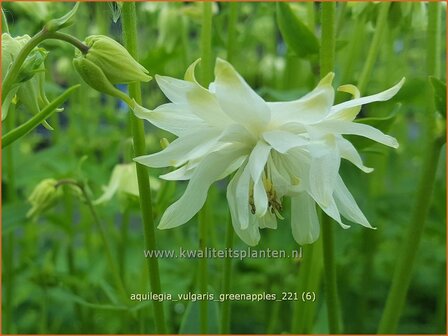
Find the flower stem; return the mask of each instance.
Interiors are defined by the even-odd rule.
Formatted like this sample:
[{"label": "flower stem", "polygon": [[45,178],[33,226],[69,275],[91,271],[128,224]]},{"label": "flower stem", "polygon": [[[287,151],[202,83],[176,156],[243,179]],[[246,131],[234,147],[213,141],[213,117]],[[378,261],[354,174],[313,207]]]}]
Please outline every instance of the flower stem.
[{"label": "flower stem", "polygon": [[236,33],[236,28],[238,17],[239,2],[232,2],[228,4],[229,8],[228,28],[227,37],[227,60],[230,64],[233,62],[236,52],[236,42],[237,38]]},{"label": "flower stem", "polygon": [[74,85],[68,89],[54,100],[37,114],[23,124],[4,135],[1,140],[2,142],[2,148],[6,147],[15,141],[27,134],[40,124],[44,120],[51,116],[56,110],[76,89],[80,87],[80,85]]},{"label": "flower stem", "polygon": [[[203,251],[205,256],[207,240],[207,201],[206,203],[200,212],[198,220],[199,224],[199,249]],[[203,294],[207,293],[208,279],[207,258],[204,257],[199,259],[198,285],[199,293]],[[208,300],[200,300],[200,309],[199,313],[200,319],[200,334],[208,334]]]},{"label": "flower stem", "polygon": [[68,180],[61,180],[57,183],[57,187],[65,185],[72,185],[78,188],[81,192],[88,208],[100,233],[101,238],[104,246],[107,259],[109,267],[115,282],[116,287],[121,296],[124,304],[128,298],[122,278],[120,275],[119,270],[116,264],[116,260],[113,256],[112,249],[110,245],[108,235],[106,230],[103,224],[100,220],[96,211],[94,207],[91,199],[86,190],[84,185],[74,180],[66,179]]},{"label": "flower stem", "polygon": [[208,87],[208,84],[212,81],[213,75],[212,47],[211,41],[212,37],[212,2],[206,1],[202,2],[203,10],[202,20],[201,39],[201,76],[202,84]]},{"label": "flower stem", "polygon": [[[337,334],[341,332],[341,323],[338,298],[337,285],[336,265],[334,258],[334,248],[333,227],[330,219],[326,214],[322,214],[322,234],[323,244],[324,270],[324,275],[326,294],[327,310],[329,325],[329,332],[332,334]],[[321,17],[322,31],[320,57],[320,72],[322,77],[334,70],[335,54],[335,2],[324,2],[322,5],[322,12]]]},{"label": "flower stem", "polygon": [[389,9],[391,2],[383,2],[379,4],[380,8],[379,13],[376,24],[375,31],[372,42],[369,49],[366,62],[364,64],[358,83],[358,87],[361,93],[364,92],[367,83],[371,75],[374,64],[377,59],[380,48],[381,43],[385,30],[387,26],[387,18]]},{"label": "flower stem", "polygon": [[[230,300],[225,300],[222,304],[221,329],[221,334],[230,334],[230,313],[231,309]],[[222,294],[228,294],[230,291],[232,275],[232,258],[226,257],[224,261],[224,274],[223,279]],[[231,220],[230,213],[229,217],[226,230],[226,235],[225,242],[227,252],[233,248],[234,236],[234,231]]]},{"label": "flower stem", "polygon": [[[424,229],[425,220],[427,216],[431,202],[431,196],[433,191],[440,151],[441,144],[436,140],[435,129],[435,109],[432,94],[428,94],[428,103],[426,132],[426,147],[423,166],[419,182],[414,206],[410,224],[404,240],[401,246],[398,250],[401,251],[395,269],[385,308],[382,315],[378,330],[379,334],[387,333],[392,334],[396,332],[397,327],[403,308],[410,283],[412,274],[413,266]],[[440,12],[440,3],[431,1],[428,5],[427,55],[427,72],[429,76],[433,75],[438,77],[440,70],[439,62],[440,54],[440,25],[441,21]]]},{"label": "flower stem", "polygon": [[9,35],[9,27],[7,19],[4,11],[2,7],[1,11],[2,17],[2,30],[4,33],[8,33]]},{"label": "flower stem", "polygon": [[[145,243],[146,250],[156,250],[156,238],[154,225],[151,195],[148,172],[145,167],[138,163],[136,165],[140,199],[140,204],[143,220]],[[124,2],[122,10],[122,18],[124,42],[127,49],[132,56],[137,60],[137,40],[136,11],[134,2]],[[145,154],[145,142],[143,121],[138,119],[131,113],[131,124],[134,149],[134,155],[139,156]],[[150,280],[151,292],[160,294],[161,290],[158,260],[156,257],[146,258]],[[166,329],[165,320],[162,302],[153,301],[154,315],[156,332],[162,334],[166,333]],[[135,99],[138,104],[142,103],[140,82],[129,84],[129,92],[131,97]]]}]

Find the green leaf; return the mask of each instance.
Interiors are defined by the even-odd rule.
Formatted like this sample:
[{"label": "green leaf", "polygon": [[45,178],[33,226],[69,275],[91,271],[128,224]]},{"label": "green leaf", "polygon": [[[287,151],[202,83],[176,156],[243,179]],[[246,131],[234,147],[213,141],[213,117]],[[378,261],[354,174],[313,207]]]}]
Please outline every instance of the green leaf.
[{"label": "green leaf", "polygon": [[442,116],[445,120],[446,118],[446,82],[444,82],[434,77],[430,76],[429,78],[431,84],[433,88],[435,102],[435,106],[437,110]]},{"label": "green leaf", "polygon": [[277,21],[280,31],[285,42],[289,49],[295,53],[298,57],[306,57],[318,53],[319,49],[319,43],[317,38],[311,30],[303,23],[299,19],[293,12],[288,4],[282,2],[277,4]]},{"label": "green leaf", "polygon": [[[396,120],[398,112],[401,107],[401,103],[397,103],[395,109],[391,113],[391,114],[385,117],[371,117],[355,119],[355,122],[365,124],[376,128],[384,133],[388,132],[392,125]],[[376,142],[370,139],[358,136],[346,135],[345,138],[351,142],[358,150],[364,150],[369,147],[376,144]]]},{"label": "green leaf", "polygon": [[61,29],[69,26],[73,24],[74,22],[74,17],[77,11],[79,6],[79,2],[77,2],[73,8],[67,13],[63,16],[59,18],[50,20],[45,26],[46,31],[55,32]]},{"label": "green leaf", "polygon": [[[184,314],[180,327],[179,334],[201,334],[200,325],[200,316],[199,316],[201,301],[190,301]],[[207,334],[219,334],[219,314],[218,303],[214,301],[207,301],[208,305],[208,327]]]}]

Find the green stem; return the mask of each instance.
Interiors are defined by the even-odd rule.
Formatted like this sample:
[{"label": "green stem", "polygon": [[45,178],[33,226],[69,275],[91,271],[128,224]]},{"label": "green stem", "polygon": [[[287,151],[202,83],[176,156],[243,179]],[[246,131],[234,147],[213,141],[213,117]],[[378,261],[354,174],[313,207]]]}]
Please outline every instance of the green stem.
[{"label": "green stem", "polygon": [[[230,291],[232,275],[232,258],[226,257],[224,261],[224,272],[223,279],[222,294],[228,294]],[[221,334],[230,334],[230,313],[231,309],[230,300],[225,300],[222,304],[221,329]],[[234,236],[234,230],[232,224],[230,214],[229,217],[226,232],[226,250],[229,251],[233,248]]]},{"label": "green stem", "polygon": [[[379,325],[378,332],[380,334],[386,333],[391,334],[395,333],[405,302],[411,279],[414,264],[423,232],[426,218],[431,204],[431,197],[433,190],[440,153],[441,144],[436,140],[435,127],[435,111],[434,102],[432,94],[428,94],[427,125],[426,124],[427,131],[426,147],[423,166],[418,186],[416,198],[410,223],[407,233],[402,244],[398,250],[401,251],[395,269],[385,308]],[[428,5],[427,56],[427,70],[428,76],[434,75],[438,77],[440,69],[439,63],[440,51],[440,30],[441,18],[440,3],[431,1]]]},{"label": "green stem", "polygon": [[[199,249],[203,251],[205,255],[207,240],[207,202],[200,212],[198,221],[199,223]],[[207,293],[208,279],[207,258],[204,257],[199,259],[198,285],[199,293],[203,294]],[[200,303],[200,334],[208,334],[208,301],[203,299]]]},{"label": "green stem", "polygon": [[[154,225],[151,195],[148,172],[145,166],[137,163],[136,166],[140,199],[140,204],[143,220],[145,243],[146,250],[156,250],[156,238]],[[133,57],[137,60],[137,40],[136,11],[134,2],[123,2],[122,14],[123,34],[126,48]],[[134,148],[134,155],[140,156],[145,154],[145,141],[143,121],[137,118],[131,112],[131,123]],[[161,293],[160,279],[158,261],[157,257],[146,258],[150,280],[151,291],[154,293]],[[162,334],[166,333],[166,328],[163,307],[163,303],[156,300],[153,303],[155,323],[157,333]],[[130,95],[137,103],[141,104],[141,87],[139,82],[128,85]]]},{"label": "green stem", "polygon": [[80,41],[74,37],[70,35],[64,33],[56,32],[49,32],[45,30],[41,30],[41,31],[31,38],[20,51],[16,59],[7,73],[4,79],[3,83],[2,92],[2,96],[6,97],[20,72],[20,69],[26,58],[33,49],[42,42],[47,39],[55,39],[64,41],[73,45],[78,48],[81,52],[86,53],[89,48]]},{"label": "green stem", "polygon": [[74,85],[68,89],[54,100],[52,102],[26,122],[18,127],[13,129],[2,137],[2,148],[6,147],[15,141],[27,134],[40,124],[44,120],[51,116],[56,110],[76,89],[80,87],[80,85]]},{"label": "green stem", "polygon": [[130,205],[126,204],[126,207],[123,213],[122,217],[120,234],[121,238],[121,247],[119,253],[119,265],[120,273],[124,275],[125,273],[126,275],[126,252],[128,248],[129,244],[128,243],[129,228],[130,216],[131,212],[130,209]]},{"label": "green stem", "polygon": [[310,1],[306,3],[307,9],[308,23],[307,21],[308,26],[313,33],[315,30],[316,21],[315,18],[315,5],[314,1]]},{"label": "green stem", "polygon": [[236,53],[236,43],[237,39],[236,32],[237,34],[236,28],[238,19],[238,15],[239,3],[237,2],[230,2],[229,6],[228,31],[227,40],[227,60],[230,64],[234,61],[234,57]]},{"label": "green stem", "polygon": [[100,220],[91,200],[83,184],[76,181],[67,179],[68,180],[61,180],[57,183],[57,187],[64,185],[72,185],[78,188],[81,192],[88,208],[91,214],[93,219],[99,230],[101,238],[105,248],[105,251],[110,270],[114,279],[117,289],[122,297],[123,302],[124,304],[128,300],[128,296],[121,276],[120,275],[118,267],[116,265],[116,260],[113,256],[112,249],[110,245],[110,240],[108,236],[107,232],[103,224]]},{"label": "green stem", "polygon": [[389,2],[383,2],[379,5],[380,7],[379,14],[377,19],[375,31],[372,42],[369,49],[366,62],[364,64],[358,83],[358,87],[361,93],[363,93],[365,89],[367,83],[370,77],[375,63],[377,59],[385,29],[386,29],[387,25],[387,20],[389,8],[391,3]]},{"label": "green stem", "polygon": [[[334,258],[334,247],[333,226],[329,217],[325,214],[322,215],[322,233],[324,261],[324,274],[326,294],[327,309],[329,325],[329,333],[334,334],[341,333],[341,321],[339,307],[337,285],[336,265]],[[321,18],[322,30],[320,57],[320,72],[322,77],[334,70],[335,54],[335,2],[324,2],[322,5],[322,14]]]},{"label": "green stem", "polygon": [[1,11],[2,15],[2,30],[4,33],[8,33],[8,34],[10,33],[9,28],[8,22],[4,11],[2,7]]},{"label": "green stem", "polygon": [[212,81],[213,75],[212,47],[211,43],[212,35],[212,2],[203,2],[202,28],[201,31],[201,75],[202,85],[207,86]]}]

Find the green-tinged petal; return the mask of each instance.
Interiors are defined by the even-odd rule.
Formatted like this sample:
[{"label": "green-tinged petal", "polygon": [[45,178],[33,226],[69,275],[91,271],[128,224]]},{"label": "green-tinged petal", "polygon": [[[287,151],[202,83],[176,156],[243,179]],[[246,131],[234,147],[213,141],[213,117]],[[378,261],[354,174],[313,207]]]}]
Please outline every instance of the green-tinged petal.
[{"label": "green-tinged petal", "polygon": [[266,212],[266,214],[260,218],[257,218],[258,222],[258,227],[261,228],[277,229],[277,219],[276,215],[270,212]]},{"label": "green-tinged petal", "polygon": [[390,136],[385,134],[379,130],[373,127],[366,124],[357,123],[338,120],[328,120],[320,123],[318,127],[323,131],[327,131],[332,133],[341,134],[347,134],[356,135],[368,138],[375,141],[390,147],[396,148],[400,147],[396,139]]},{"label": "green-tinged petal", "polygon": [[157,168],[170,166],[179,167],[188,161],[196,159],[209,152],[210,152],[217,142],[220,134],[216,129],[205,129],[200,132],[194,131],[177,139],[170,143],[168,147],[161,151],[150,155],[137,157],[134,160],[139,163],[150,167]]},{"label": "green-tinged petal", "polygon": [[273,123],[280,125],[287,123],[296,122],[309,124],[323,119],[329,113],[334,100],[334,90],[332,86],[332,81],[334,77],[334,73],[330,73],[322,79],[314,90],[298,100],[287,102],[279,102],[267,103],[271,111]]},{"label": "green-tinged petal", "polygon": [[352,144],[352,143],[345,139],[341,136],[340,135],[337,139],[337,145],[339,149],[341,157],[349,161],[364,172],[369,173],[373,171],[375,169],[364,166],[362,159],[360,155],[356,149]]},{"label": "green-tinged petal", "polygon": [[2,101],[2,115],[1,120],[3,121],[7,116],[9,111],[10,105],[19,88],[18,86],[11,89],[6,97]]},{"label": "green-tinged petal", "polygon": [[201,58],[199,58],[193,62],[187,69],[184,76],[184,79],[187,81],[193,82],[199,85],[200,85],[195,76],[195,69],[197,65],[197,64],[201,62]]},{"label": "green-tinged petal", "polygon": [[373,228],[370,224],[365,216],[362,212],[340,176],[338,176],[335,189],[334,198],[339,211],[343,216],[349,220],[362,225],[369,228]]},{"label": "green-tinged petal", "polygon": [[268,107],[264,100],[253,90],[228,62],[218,58],[216,62],[215,71],[215,80],[214,84],[216,91],[216,97],[223,111],[233,120],[244,125],[248,128],[256,132],[263,128],[270,120],[270,112]]},{"label": "green-tinged petal", "polygon": [[285,153],[292,148],[297,147],[304,146],[309,143],[309,139],[299,135],[296,135],[290,132],[279,130],[274,130],[272,131],[264,132],[263,135],[264,140],[272,146],[272,148],[281,153]]},{"label": "green-tinged petal", "polygon": [[[253,246],[257,245],[260,239],[260,235],[258,226],[254,220],[251,220],[249,226],[249,211],[247,203],[245,208],[246,216],[248,222],[245,229],[243,229],[240,220],[239,211],[240,200],[237,194],[237,187],[239,183],[241,177],[245,169],[244,168],[240,168],[230,182],[227,188],[227,198],[229,206],[233,226],[235,231],[240,238],[244,242],[249,245]],[[250,177],[247,169],[246,177]]]},{"label": "green-tinged petal", "polygon": [[109,201],[115,194],[118,190],[120,183],[120,182],[122,171],[119,167],[120,166],[116,166],[113,171],[108,185],[104,188],[104,192],[103,193],[98,199],[93,202],[95,205],[103,203]]},{"label": "green-tinged petal", "polygon": [[314,200],[306,193],[303,192],[291,198],[291,225],[293,237],[297,243],[301,245],[310,244],[314,242],[318,239],[320,232],[320,227]]},{"label": "green-tinged petal", "polygon": [[330,217],[339,223],[340,226],[345,229],[349,228],[350,226],[343,223],[338,209],[335,201],[332,197],[330,203],[326,206],[323,205],[316,201],[324,212]]},{"label": "green-tinged petal", "polygon": [[253,190],[253,194],[255,209],[255,213],[258,218],[263,217],[266,213],[268,209],[268,199],[264,186],[262,179],[260,179],[255,183],[254,184]]},{"label": "green-tinged petal", "polygon": [[[361,109],[361,105],[353,107],[338,110],[338,111],[334,113],[329,116],[329,119],[337,119],[350,121],[354,120],[356,116],[357,116]],[[356,86],[348,84],[350,85],[344,85],[339,87],[337,90],[341,92],[345,92],[351,94],[352,94],[354,100],[360,98],[360,92],[359,90]]]},{"label": "green-tinged petal", "polygon": [[249,165],[247,163],[244,167],[240,168],[241,174],[239,178],[235,181],[236,185],[235,187],[236,209],[237,222],[233,225],[239,224],[241,230],[247,230],[249,226],[249,190],[251,178],[250,173]]},{"label": "green-tinged petal", "polygon": [[170,103],[159,106],[154,110],[150,110],[143,107],[134,102],[133,113],[139,118],[147,120],[155,126],[178,136],[181,136],[191,132],[192,129],[202,129],[208,125],[195,115],[189,112],[187,105],[183,104],[174,104]]},{"label": "green-tinged petal", "polygon": [[252,151],[250,155],[248,164],[250,171],[251,176],[255,184],[260,178],[265,166],[268,159],[271,147],[263,141],[259,141],[255,146]]},{"label": "green-tinged petal", "polygon": [[333,106],[330,113],[329,118],[333,118],[340,114],[343,116],[345,110],[356,107],[366,104],[378,101],[386,101],[392,98],[401,88],[405,81],[405,78],[402,78],[396,85],[389,89],[374,95],[363,97],[355,99],[339,104]]},{"label": "green-tinged petal", "polygon": [[170,206],[165,212],[162,217],[158,229],[164,229],[173,228],[181,225],[189,221],[202,207],[205,202],[210,185],[217,180],[232,162],[239,159],[243,154],[242,150],[229,149],[213,153],[204,158],[196,169],[184,193],[179,200]]},{"label": "green-tinged petal", "polygon": [[227,115],[221,109],[215,96],[196,82],[181,80],[169,77],[156,75],[156,80],[161,89],[170,101],[176,104],[180,104],[188,111],[206,122],[207,124],[215,126],[223,126],[229,124],[231,121]]},{"label": "green-tinged petal", "polygon": [[309,182],[310,192],[319,204],[326,206],[331,202],[333,193],[337,178],[340,164],[340,158],[338,150],[335,148],[330,148],[326,145],[317,144],[310,147],[311,156],[312,155],[309,172]]}]

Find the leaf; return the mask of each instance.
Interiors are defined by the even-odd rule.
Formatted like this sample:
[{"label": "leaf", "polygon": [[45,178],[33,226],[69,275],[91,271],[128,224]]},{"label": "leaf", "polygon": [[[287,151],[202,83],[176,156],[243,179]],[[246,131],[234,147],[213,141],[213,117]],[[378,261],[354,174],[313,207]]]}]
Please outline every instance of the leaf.
[{"label": "leaf", "polygon": [[[392,125],[396,120],[398,112],[401,107],[401,103],[397,103],[395,109],[391,113],[391,114],[385,117],[369,117],[365,118],[355,119],[355,122],[365,124],[376,128],[384,133],[388,132]],[[345,138],[351,142],[358,150],[363,150],[377,143],[370,139],[358,136],[346,135]]]},{"label": "leaf", "polygon": [[[184,314],[180,327],[179,334],[201,334],[200,325],[200,314],[199,316],[201,301],[190,301]],[[215,301],[207,301],[208,311],[208,327],[207,334],[219,334],[219,312],[218,303]]]},{"label": "leaf", "polygon": [[79,6],[79,2],[77,2],[73,8],[67,13],[63,16],[59,18],[50,20],[46,23],[45,28],[46,30],[51,32],[55,32],[61,29],[69,26],[73,24],[74,22],[74,17],[77,11]]},{"label": "leaf", "polygon": [[429,77],[431,84],[433,88],[435,102],[435,106],[437,110],[442,116],[445,120],[446,118],[446,83],[432,76]]},{"label": "leaf", "polygon": [[298,57],[306,57],[310,55],[317,54],[319,50],[319,43],[317,38],[311,30],[303,23],[299,19],[293,12],[288,4],[282,2],[277,4],[277,21],[280,31],[285,42],[289,49],[291,49]]},{"label": "leaf", "polygon": [[20,202],[18,203],[8,203],[2,205],[2,233],[5,234],[15,230],[22,227],[27,222],[26,213],[29,209],[29,204]]}]

